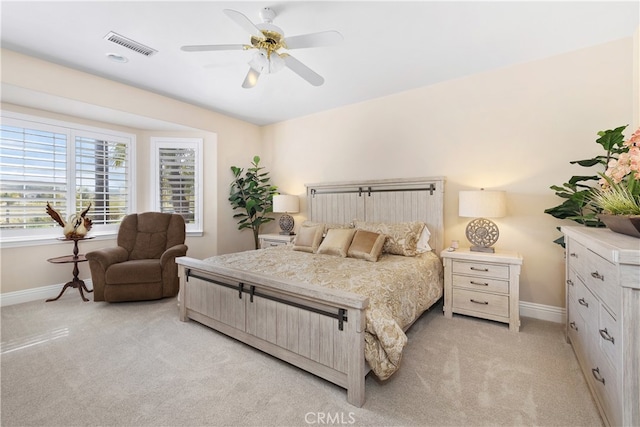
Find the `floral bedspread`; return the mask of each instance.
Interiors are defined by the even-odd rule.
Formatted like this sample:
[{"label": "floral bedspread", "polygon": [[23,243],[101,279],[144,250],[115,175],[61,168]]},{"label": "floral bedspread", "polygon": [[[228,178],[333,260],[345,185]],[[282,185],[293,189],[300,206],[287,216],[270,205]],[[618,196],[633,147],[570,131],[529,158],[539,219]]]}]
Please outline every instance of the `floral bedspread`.
[{"label": "floral bedspread", "polygon": [[305,283],[343,290],[369,297],[369,306],[366,310],[365,357],[375,375],[383,380],[388,378],[398,369],[407,338],[402,328],[410,324],[441,297],[443,292],[443,272],[441,260],[432,251],[412,257],[384,254],[375,262],[295,251],[289,246],[279,246],[271,248],[216,256],[203,260],[209,264],[250,271],[272,277],[293,280],[299,283]]}]

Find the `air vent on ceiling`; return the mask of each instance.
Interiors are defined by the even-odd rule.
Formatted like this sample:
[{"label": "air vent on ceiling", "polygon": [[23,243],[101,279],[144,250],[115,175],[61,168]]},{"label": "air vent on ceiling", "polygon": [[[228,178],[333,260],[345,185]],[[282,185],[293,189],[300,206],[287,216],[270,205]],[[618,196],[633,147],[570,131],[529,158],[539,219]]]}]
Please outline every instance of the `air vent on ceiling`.
[{"label": "air vent on ceiling", "polygon": [[151,56],[158,51],[135,41],[120,35],[114,32],[110,32],[103,38],[106,40],[117,44],[126,48],[134,51],[146,56]]}]

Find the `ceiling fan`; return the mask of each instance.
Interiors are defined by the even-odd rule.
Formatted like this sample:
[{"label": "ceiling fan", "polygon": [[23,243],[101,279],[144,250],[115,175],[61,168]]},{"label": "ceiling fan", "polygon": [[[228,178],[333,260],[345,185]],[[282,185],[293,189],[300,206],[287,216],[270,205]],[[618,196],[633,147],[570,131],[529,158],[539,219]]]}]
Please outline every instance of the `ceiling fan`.
[{"label": "ceiling fan", "polygon": [[193,52],[233,50],[243,50],[256,49],[255,54],[249,63],[250,67],[242,85],[243,88],[251,88],[255,86],[261,74],[270,74],[275,73],[287,67],[314,86],[321,86],[324,82],[324,78],[312,70],[301,62],[282,50],[287,50],[325,46],[337,43],[343,40],[342,34],[333,30],[288,37],[284,36],[283,30],[271,23],[277,14],[271,8],[263,8],[259,14],[263,22],[256,25],[240,12],[230,9],[224,9],[225,14],[251,35],[250,45],[242,44],[208,45],[189,45],[180,47],[182,51]]}]

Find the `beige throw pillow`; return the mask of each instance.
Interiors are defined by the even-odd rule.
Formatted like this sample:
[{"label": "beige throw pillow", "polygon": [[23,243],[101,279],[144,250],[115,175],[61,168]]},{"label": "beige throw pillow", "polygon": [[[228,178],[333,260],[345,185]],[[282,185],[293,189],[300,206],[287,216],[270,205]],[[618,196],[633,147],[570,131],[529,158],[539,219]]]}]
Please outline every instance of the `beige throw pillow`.
[{"label": "beige throw pillow", "polygon": [[322,240],[324,225],[322,224],[311,226],[304,226],[300,228],[294,242],[293,250],[314,253],[316,252]]},{"label": "beige throw pillow", "polygon": [[381,253],[386,239],[385,235],[373,232],[362,230],[357,230],[348,251],[348,256],[357,259],[362,259],[373,262],[377,261]]},{"label": "beige throw pillow", "polygon": [[351,243],[356,230],[354,229],[329,229],[326,236],[318,248],[317,253],[322,254],[334,255],[342,257],[346,257],[347,255],[348,249]]},{"label": "beige throw pillow", "polygon": [[398,223],[378,223],[372,222],[356,221],[355,224],[356,229],[361,229],[387,235],[383,248],[383,252],[393,254],[407,256],[415,256],[417,253],[417,243],[420,237],[422,231],[425,226],[424,222],[415,221]]},{"label": "beige throw pillow", "polygon": [[321,223],[308,220],[305,220],[302,225],[303,227],[305,226],[309,226],[322,225],[323,227],[323,235],[324,237],[327,233],[329,229],[334,229],[354,228],[354,227],[353,223]]}]

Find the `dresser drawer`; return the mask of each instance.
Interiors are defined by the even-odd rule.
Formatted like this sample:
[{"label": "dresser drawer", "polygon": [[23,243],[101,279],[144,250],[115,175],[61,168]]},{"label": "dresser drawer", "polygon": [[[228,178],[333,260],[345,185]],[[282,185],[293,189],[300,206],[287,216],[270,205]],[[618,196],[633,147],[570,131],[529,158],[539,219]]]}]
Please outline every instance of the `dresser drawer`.
[{"label": "dresser drawer", "polygon": [[587,261],[586,261],[588,252],[587,248],[573,239],[568,239],[566,252],[567,262],[570,268],[578,272],[582,272]]},{"label": "dresser drawer", "polygon": [[454,311],[458,310],[463,311],[469,311],[481,313],[494,316],[509,317],[509,297],[505,295],[499,295],[456,288],[453,288],[453,307]]},{"label": "dresser drawer", "polygon": [[621,297],[620,293],[621,289],[619,285],[618,272],[616,266],[593,252],[589,251],[587,260],[585,284],[597,295],[612,312],[615,316],[619,311],[619,302]]},{"label": "dresser drawer", "polygon": [[619,348],[621,344],[621,333],[618,322],[613,317],[605,308],[601,303],[599,310],[599,318],[598,339],[600,350],[615,367],[619,359]]},{"label": "dresser drawer", "polygon": [[471,275],[477,277],[495,278],[509,280],[509,266],[502,264],[500,265],[488,263],[478,263],[454,260],[452,267],[453,274],[460,274]]},{"label": "dresser drawer", "polygon": [[621,425],[621,403],[619,391],[619,382],[618,375],[615,368],[611,364],[601,353],[596,353],[596,356],[589,366],[591,371],[586,373],[588,378],[592,384],[597,398],[604,410],[604,414],[610,426],[617,426]]},{"label": "dresser drawer", "polygon": [[490,278],[459,275],[453,275],[453,286],[455,287],[464,288],[472,290],[477,290],[502,293],[507,294],[509,293],[509,281],[503,281]]},{"label": "dresser drawer", "polygon": [[579,278],[575,288],[575,298],[577,311],[584,321],[587,327],[592,330],[596,329],[598,325],[598,319],[599,301],[584,284]]},{"label": "dresser drawer", "polygon": [[584,321],[580,315],[578,314],[576,305],[578,301],[572,300],[569,301],[568,313],[567,334],[573,346],[577,356],[581,363],[586,363],[588,351],[587,332]]}]

